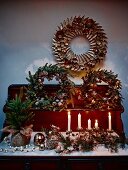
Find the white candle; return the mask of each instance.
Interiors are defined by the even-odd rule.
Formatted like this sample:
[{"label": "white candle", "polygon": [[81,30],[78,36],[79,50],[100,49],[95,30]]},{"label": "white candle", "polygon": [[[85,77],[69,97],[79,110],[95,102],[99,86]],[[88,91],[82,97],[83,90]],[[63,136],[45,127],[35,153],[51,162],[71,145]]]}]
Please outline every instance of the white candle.
[{"label": "white candle", "polygon": [[81,129],[81,114],[79,112],[78,117],[78,129]]},{"label": "white candle", "polygon": [[91,121],[92,120],[88,119],[88,129],[91,129]]},{"label": "white candle", "polygon": [[98,126],[98,120],[95,120],[95,127],[97,130]]},{"label": "white candle", "polygon": [[112,128],[111,119],[111,113],[109,111],[108,116],[108,130],[112,131],[111,130]]},{"label": "white candle", "polygon": [[68,113],[68,131],[71,131],[71,115],[69,110]]}]

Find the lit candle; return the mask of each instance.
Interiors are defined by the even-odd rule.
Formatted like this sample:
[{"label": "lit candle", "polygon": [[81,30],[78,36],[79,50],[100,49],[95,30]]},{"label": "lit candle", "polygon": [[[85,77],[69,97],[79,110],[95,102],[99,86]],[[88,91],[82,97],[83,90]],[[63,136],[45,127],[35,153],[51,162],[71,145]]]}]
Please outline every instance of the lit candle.
[{"label": "lit candle", "polygon": [[81,129],[81,114],[79,112],[78,117],[78,129]]},{"label": "lit candle", "polygon": [[95,127],[97,130],[98,126],[98,120],[95,120]]},{"label": "lit candle", "polygon": [[91,121],[92,120],[88,119],[88,129],[91,129]]},{"label": "lit candle", "polygon": [[112,128],[111,119],[111,113],[109,111],[108,116],[108,130],[112,131],[111,130]]},{"label": "lit candle", "polygon": [[68,131],[71,131],[71,115],[69,110],[68,113]]}]

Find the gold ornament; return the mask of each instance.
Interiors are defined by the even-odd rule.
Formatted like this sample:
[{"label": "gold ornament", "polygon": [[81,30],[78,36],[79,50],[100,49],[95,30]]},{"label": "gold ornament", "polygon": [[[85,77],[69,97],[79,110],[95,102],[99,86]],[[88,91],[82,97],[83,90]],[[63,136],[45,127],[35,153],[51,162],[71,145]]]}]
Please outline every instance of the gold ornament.
[{"label": "gold ornament", "polygon": [[34,137],[34,144],[38,146],[39,146],[44,143],[45,139],[45,135],[44,137],[43,133],[36,133]]}]

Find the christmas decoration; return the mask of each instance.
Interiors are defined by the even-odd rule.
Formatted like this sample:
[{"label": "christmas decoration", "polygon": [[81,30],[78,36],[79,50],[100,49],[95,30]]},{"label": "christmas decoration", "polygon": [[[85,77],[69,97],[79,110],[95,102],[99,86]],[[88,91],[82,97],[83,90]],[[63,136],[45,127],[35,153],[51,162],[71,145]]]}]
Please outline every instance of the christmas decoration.
[{"label": "christmas decoration", "polygon": [[20,89],[20,94],[18,95],[16,95],[15,99],[14,99],[7,101],[6,106],[7,106],[7,110],[5,114],[6,114],[6,126],[1,130],[6,133],[10,133],[12,136],[11,140],[12,138],[11,145],[14,146],[23,146],[29,143],[31,136],[33,125],[32,126],[31,122],[33,119],[34,114],[31,111],[30,113],[30,109],[32,105],[32,104],[31,100],[23,100],[23,88]]},{"label": "christmas decoration", "polygon": [[45,145],[43,144],[42,143],[39,147],[40,152],[41,151],[44,151],[45,149]]},{"label": "christmas decoration", "polygon": [[111,152],[118,152],[119,147],[120,148],[124,148],[125,146],[125,142],[113,131],[106,131],[102,129],[98,128],[98,129],[93,128],[91,129],[81,129],[77,132],[71,132],[73,131],[68,132],[68,130],[64,136],[63,133],[61,133],[59,128],[57,127],[52,125],[50,131],[49,129],[49,133],[45,128],[43,132],[47,131],[46,132],[46,149],[56,149],[54,150],[58,153],[69,153],[74,151],[78,151],[87,152],[95,150],[99,145],[104,145],[104,147],[108,149]]},{"label": "christmas decoration", "polygon": [[34,136],[39,137],[39,136],[43,137],[43,141],[42,138],[38,145],[32,141],[28,144],[23,146],[13,146],[11,145],[11,141],[9,136],[5,138],[4,139],[1,146],[0,147],[0,152],[6,153],[10,153],[21,152],[25,153],[30,152],[42,151],[47,150],[52,150],[61,155],[69,154],[74,152],[78,152],[79,155],[79,151],[85,153],[83,152],[97,151],[98,153],[98,147],[103,147],[107,149],[109,153],[118,153],[119,149],[123,149],[127,148],[128,143],[127,142],[124,138],[119,137],[113,130],[111,131],[106,131],[103,129],[97,128],[99,129],[94,128],[90,129],[81,129],[76,132],[69,131],[65,132],[60,132],[60,128],[53,125],[51,125],[51,129],[42,128],[41,132],[36,133]]},{"label": "christmas decoration", "polygon": [[[116,110],[121,108],[122,109],[121,103],[122,101],[122,96],[120,92],[122,86],[121,85],[121,81],[116,77],[119,75],[113,75],[115,74],[111,71],[103,70],[98,70],[96,71],[90,71],[86,76],[82,78],[83,80],[83,84],[81,88],[82,90],[82,94],[84,103],[84,107],[87,109],[93,109],[93,110],[97,109],[102,110],[114,109]],[[107,90],[103,94],[102,90],[97,91],[98,87],[101,83],[103,83],[107,86]]]},{"label": "christmas decoration", "polygon": [[20,89],[20,94],[15,96],[15,99],[10,99],[12,100],[7,101],[6,105],[7,109],[5,115],[6,113],[6,124],[8,125],[6,129],[3,130],[6,131],[4,130],[12,131],[20,131],[21,129],[22,128],[32,123],[30,123],[33,119],[34,115],[30,110],[30,109],[32,106],[32,101],[28,99],[29,100],[24,100],[23,97],[23,88]]},{"label": "christmas decoration", "polygon": [[[107,50],[106,51],[107,45],[107,38],[105,33],[101,26],[92,19],[88,18],[89,17],[85,18],[84,16],[80,17],[82,16],[76,17],[76,15],[73,19],[72,16],[70,19],[68,18],[64,21],[58,29],[54,36],[53,40],[53,44],[52,49],[53,47],[53,52],[56,58],[59,65],[65,68],[75,71],[87,70],[87,71],[95,67],[95,65],[101,61],[102,60],[104,60]],[[86,53],[79,55],[75,54],[71,49],[70,44],[72,40],[79,36],[80,36],[88,40],[90,44],[90,48]]]},{"label": "christmas decoration", "polygon": [[[65,108],[67,108],[68,100],[70,100],[75,91],[74,90],[74,83],[68,78],[69,74],[68,73],[65,69],[61,68],[56,65],[48,65],[46,62],[45,66],[41,67],[40,66],[34,75],[32,75],[30,71],[29,73],[29,77],[27,79],[29,83],[28,89],[27,92],[27,98],[33,101],[34,102],[33,107],[36,108],[40,108],[42,109],[55,111],[56,110],[61,110]],[[59,90],[58,90],[53,94],[49,94],[48,91],[45,90],[44,80],[46,79],[49,81],[53,80],[54,78],[59,82],[58,87],[59,85]],[[72,104],[73,106],[73,103]]]},{"label": "christmas decoration", "polygon": [[34,139],[34,144],[37,146],[39,146],[44,143],[45,139],[45,137],[43,133],[39,132],[35,134]]},{"label": "christmas decoration", "polygon": [[20,133],[19,133],[12,135],[11,144],[11,146],[12,146],[16,147],[17,145],[17,147],[22,146],[28,145],[30,141],[31,136],[28,137]]},{"label": "christmas decoration", "polygon": [[58,145],[58,141],[59,143],[60,138],[59,134],[60,128],[53,125],[51,125],[51,130],[49,131],[45,129],[44,130],[45,134],[46,132],[46,139],[47,137],[46,142],[46,148],[50,150],[51,149],[55,149]]},{"label": "christmas decoration", "polygon": [[10,142],[11,146],[16,147],[28,145],[30,141],[32,132],[33,132],[32,127],[33,129],[33,125],[32,124],[28,126],[25,126],[23,129],[21,126],[21,130],[10,129],[10,126],[7,126],[2,129],[3,132],[9,132],[11,136],[11,142],[7,136],[3,139],[6,140],[7,144],[8,143]]}]

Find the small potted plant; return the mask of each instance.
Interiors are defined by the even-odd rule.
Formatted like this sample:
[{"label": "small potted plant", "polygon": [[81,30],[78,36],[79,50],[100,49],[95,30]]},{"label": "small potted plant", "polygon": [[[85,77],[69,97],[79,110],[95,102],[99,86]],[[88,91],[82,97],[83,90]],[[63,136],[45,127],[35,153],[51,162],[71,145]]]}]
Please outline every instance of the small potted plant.
[{"label": "small potted plant", "polygon": [[33,119],[34,115],[30,110],[32,105],[32,101],[30,100],[23,100],[23,92],[21,88],[20,93],[20,94],[15,96],[15,99],[10,100],[6,102],[7,111],[5,113],[6,117],[6,121],[7,127],[6,125],[3,129],[4,132],[8,132],[12,134],[11,143],[12,146],[20,146],[27,145],[29,143],[31,136],[33,124],[32,126],[31,122]]}]

